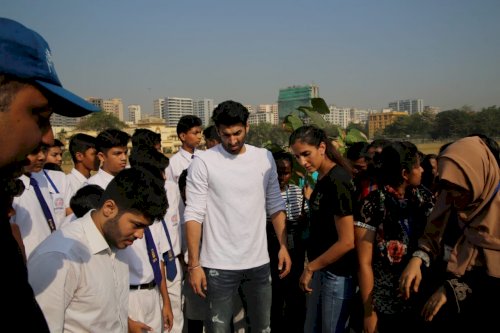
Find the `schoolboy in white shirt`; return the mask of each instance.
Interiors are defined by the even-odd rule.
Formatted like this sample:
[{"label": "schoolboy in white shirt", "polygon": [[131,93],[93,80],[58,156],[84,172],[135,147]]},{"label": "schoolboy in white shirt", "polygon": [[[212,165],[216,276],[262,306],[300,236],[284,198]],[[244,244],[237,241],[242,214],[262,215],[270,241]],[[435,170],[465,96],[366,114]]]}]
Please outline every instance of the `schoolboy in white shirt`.
[{"label": "schoolboy in white shirt", "polygon": [[87,180],[84,184],[95,184],[101,186],[104,190],[109,183],[118,173],[126,168],[127,164],[128,149],[127,146],[131,136],[122,131],[115,129],[108,129],[99,133],[96,139],[96,143],[97,155],[101,163],[101,166],[98,172]]}]

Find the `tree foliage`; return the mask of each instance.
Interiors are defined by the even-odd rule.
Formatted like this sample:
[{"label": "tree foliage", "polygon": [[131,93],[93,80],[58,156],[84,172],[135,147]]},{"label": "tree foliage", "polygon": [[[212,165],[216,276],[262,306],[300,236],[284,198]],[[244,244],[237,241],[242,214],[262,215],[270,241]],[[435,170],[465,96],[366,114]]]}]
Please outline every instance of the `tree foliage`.
[{"label": "tree foliage", "polygon": [[406,117],[400,117],[395,122],[384,129],[383,137],[401,138],[409,135],[415,138],[430,138],[435,139],[456,138],[463,137],[472,133],[480,133],[492,137],[500,137],[500,108],[493,106],[485,108],[478,112],[473,111],[470,106],[465,106],[460,109],[449,110],[441,112],[436,115],[429,112],[425,112],[421,114],[416,114]]},{"label": "tree foliage", "polygon": [[270,148],[280,146],[283,150],[283,148],[288,146],[289,133],[282,128],[281,126],[273,125],[269,123],[263,123],[256,125],[251,125],[246,141],[248,143],[255,146],[260,147],[269,147],[272,151],[277,149],[275,148]]},{"label": "tree foliage", "polygon": [[93,130],[99,132],[106,129],[111,128],[122,129],[128,126],[125,123],[119,120],[116,116],[112,114],[107,112],[102,111],[100,112],[96,112],[82,119],[78,125],[77,128],[81,130]]}]

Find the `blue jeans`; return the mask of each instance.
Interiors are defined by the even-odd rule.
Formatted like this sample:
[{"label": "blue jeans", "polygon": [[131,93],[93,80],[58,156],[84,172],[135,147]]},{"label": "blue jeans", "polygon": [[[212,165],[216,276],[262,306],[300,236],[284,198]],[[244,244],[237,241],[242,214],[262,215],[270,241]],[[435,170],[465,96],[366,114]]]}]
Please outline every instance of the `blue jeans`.
[{"label": "blue jeans", "polygon": [[241,283],[244,297],[244,302],[247,306],[247,313],[250,327],[252,332],[270,332],[270,313],[272,296],[271,291],[271,281],[270,266],[268,262],[267,264],[253,268],[241,270],[223,270],[219,269],[205,268],[205,272],[207,280],[207,298],[209,306],[209,314],[208,321],[210,325],[206,330],[211,333],[229,333],[234,308],[233,303],[233,297]]},{"label": "blue jeans", "polygon": [[307,308],[306,321],[304,329],[306,333],[318,332],[329,333],[341,333],[347,331],[351,302],[354,296],[356,287],[354,278],[339,276],[327,271],[320,271],[313,274],[312,287],[313,291],[312,294],[307,296]]}]

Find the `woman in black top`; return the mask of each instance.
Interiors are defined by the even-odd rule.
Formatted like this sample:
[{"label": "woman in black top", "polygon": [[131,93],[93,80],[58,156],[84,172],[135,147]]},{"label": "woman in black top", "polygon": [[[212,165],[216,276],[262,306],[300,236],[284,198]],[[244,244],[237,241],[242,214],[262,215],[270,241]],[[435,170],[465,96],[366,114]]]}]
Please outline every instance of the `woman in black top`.
[{"label": "woman in black top", "polygon": [[355,289],[356,260],[354,250],[354,237],[353,206],[352,197],[354,190],[351,174],[347,165],[341,156],[334,148],[323,130],[312,126],[304,126],[292,132],[289,142],[292,150],[298,162],[310,173],[318,171],[319,177],[309,201],[311,223],[309,243],[307,251],[309,261],[300,277],[300,286],[309,296],[305,331],[322,332],[345,332],[349,316],[349,308]]}]

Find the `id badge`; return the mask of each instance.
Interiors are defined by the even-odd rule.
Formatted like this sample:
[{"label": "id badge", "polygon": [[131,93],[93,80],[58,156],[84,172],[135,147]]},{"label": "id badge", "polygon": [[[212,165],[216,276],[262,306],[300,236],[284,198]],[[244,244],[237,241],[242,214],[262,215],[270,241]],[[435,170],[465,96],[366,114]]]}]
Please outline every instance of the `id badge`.
[{"label": "id badge", "polygon": [[51,196],[52,196],[54,213],[55,214],[54,219],[57,221],[56,224],[59,227],[64,220],[66,216],[66,209],[63,197],[60,193],[52,193]]}]

